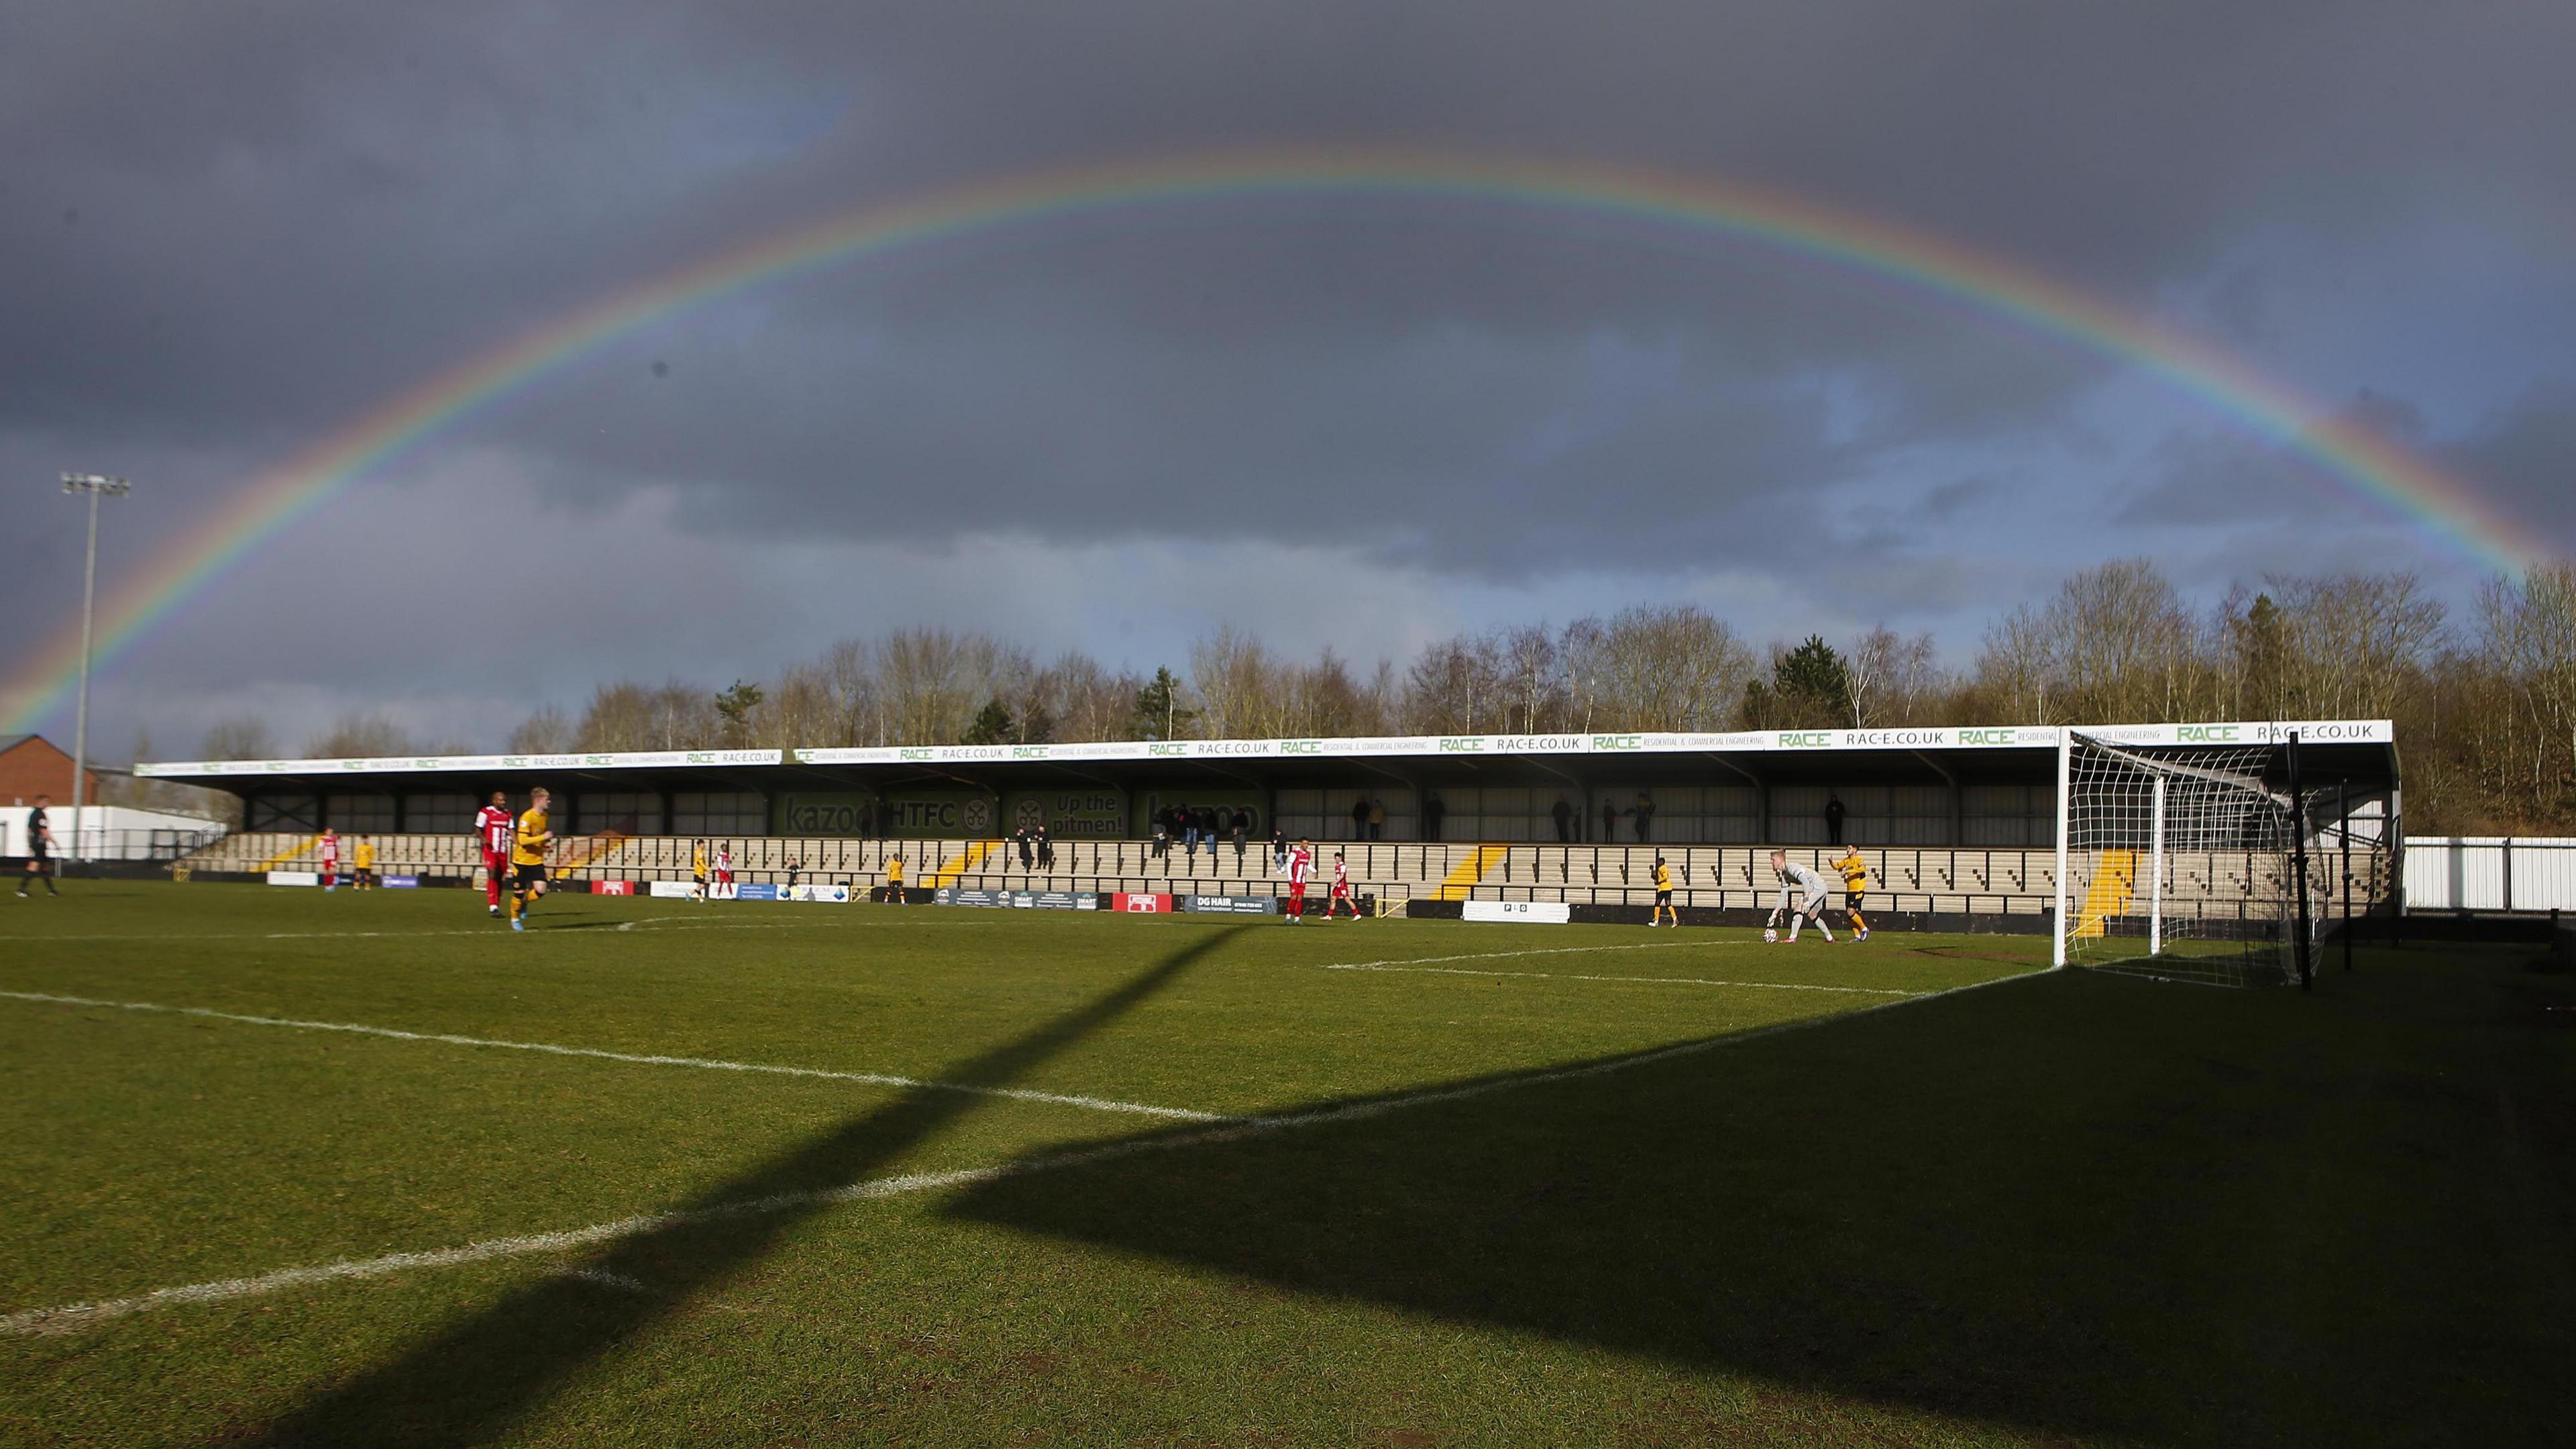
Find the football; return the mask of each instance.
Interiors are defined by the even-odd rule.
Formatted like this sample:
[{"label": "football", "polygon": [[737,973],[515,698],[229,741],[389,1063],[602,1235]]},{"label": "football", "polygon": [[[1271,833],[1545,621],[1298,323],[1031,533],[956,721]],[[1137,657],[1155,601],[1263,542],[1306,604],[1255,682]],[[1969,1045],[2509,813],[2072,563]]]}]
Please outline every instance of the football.
[{"label": "football", "polygon": [[1763,933],[1763,938],[1766,943],[1777,943],[1778,935],[1775,929],[1766,928]]}]

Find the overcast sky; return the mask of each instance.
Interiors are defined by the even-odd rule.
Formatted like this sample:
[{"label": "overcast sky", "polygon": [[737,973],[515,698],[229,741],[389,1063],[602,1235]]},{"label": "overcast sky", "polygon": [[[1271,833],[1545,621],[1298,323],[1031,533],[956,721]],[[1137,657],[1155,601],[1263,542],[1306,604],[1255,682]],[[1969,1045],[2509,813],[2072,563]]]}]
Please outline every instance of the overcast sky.
[{"label": "overcast sky", "polygon": [[[2559,3],[1601,3],[762,3],[93,0],[0,10],[0,291],[1,678],[77,614],[81,515],[53,481],[66,468],[132,475],[137,493],[108,507],[103,579],[206,520],[264,468],[422,379],[595,298],[800,221],[939,187],[1056,166],[1255,146],[1421,145],[1756,182],[1954,238],[2216,340],[2333,411],[2356,413],[2477,484],[2550,551],[2576,547],[2576,6]],[[1258,201],[1046,226],[824,270],[669,317],[364,477],[225,576],[99,679],[95,743],[185,757],[213,719],[260,713],[292,747],[338,712],[381,707],[421,734],[494,745],[535,704],[578,705],[606,677],[757,678],[842,636],[940,622],[1150,670],[1220,621],[1371,664],[1458,629],[1690,599],[1761,640],[1889,624],[1932,631],[1964,663],[1986,621],[2092,562],[2147,553],[2203,600],[2272,569],[2410,567],[2465,604],[2479,570],[2412,520],[2364,504],[2234,421],[2125,367],[1817,266],[1582,221],[1385,199]]]}]

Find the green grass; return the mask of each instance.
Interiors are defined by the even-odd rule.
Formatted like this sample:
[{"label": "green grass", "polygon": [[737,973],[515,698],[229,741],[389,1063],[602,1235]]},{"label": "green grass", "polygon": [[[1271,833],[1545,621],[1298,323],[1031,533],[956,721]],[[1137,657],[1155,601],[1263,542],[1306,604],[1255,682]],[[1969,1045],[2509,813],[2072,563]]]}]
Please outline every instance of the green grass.
[{"label": "green grass", "polygon": [[[1019,912],[559,899],[513,937],[461,892],[342,893],[83,882],[0,914],[0,991],[1053,1092],[1276,1121],[1226,1127],[950,1090],[652,1065],[0,996],[0,1315],[678,1211],[659,1227],[568,1247],[50,1324],[0,1338],[0,1442],[39,1444],[2556,1444],[2576,1338],[2576,1059],[2571,982],[2512,952],[2371,952],[2309,993],[2199,989],[2087,972],[2040,974],[2042,939],[1881,936],[1864,946],[1763,947],[1753,933],[1384,922],[1315,926]],[[819,1188],[1014,1164],[1036,1166],[853,1202]],[[1439,971],[1323,969],[1408,959]]]}]

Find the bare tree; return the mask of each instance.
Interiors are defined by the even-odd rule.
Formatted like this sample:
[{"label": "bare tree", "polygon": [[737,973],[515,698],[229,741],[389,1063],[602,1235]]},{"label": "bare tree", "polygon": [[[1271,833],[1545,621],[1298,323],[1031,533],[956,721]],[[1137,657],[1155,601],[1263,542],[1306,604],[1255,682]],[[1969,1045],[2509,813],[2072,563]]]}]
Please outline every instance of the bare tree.
[{"label": "bare tree", "polygon": [[1490,639],[1463,635],[1429,645],[1408,671],[1402,712],[1408,729],[1420,734],[1471,734],[1492,728],[1499,709],[1502,671]]},{"label": "bare tree", "polygon": [[1047,669],[1058,740],[1093,741],[1116,739],[1124,736],[1137,692],[1143,687],[1143,680],[1132,673],[1112,673],[1088,655],[1073,650],[1062,655]]},{"label": "bare tree", "polygon": [[2285,715],[2303,718],[2367,718],[2388,716],[2397,710],[2402,696],[2421,685],[2424,669],[2443,641],[2446,610],[2411,573],[2395,572],[2313,578],[2268,578],[2269,592],[2278,596],[2284,620]]},{"label": "bare tree", "polygon": [[303,750],[306,758],[369,758],[401,755],[413,753],[413,743],[405,731],[380,713],[344,715],[328,729],[308,740]]},{"label": "bare tree", "polygon": [[957,634],[939,628],[910,628],[893,631],[875,650],[877,688],[883,699],[891,742],[911,744],[955,741],[964,733],[983,704],[1007,692],[1018,671],[1028,668],[1027,655],[980,634]]},{"label": "bare tree", "polygon": [[242,717],[218,722],[208,729],[200,744],[200,756],[208,760],[245,760],[274,758],[279,754],[274,734],[266,721],[255,717]]},{"label": "bare tree", "polygon": [[1230,623],[1190,645],[1189,684],[1199,698],[1203,731],[1210,738],[1255,738],[1278,733],[1265,727],[1280,705],[1283,681],[1265,646]]},{"label": "bare tree", "polygon": [[1501,668],[1505,731],[1529,734],[1559,728],[1564,719],[1566,690],[1560,648],[1544,624],[1505,629],[1495,637],[1495,653]]},{"label": "bare tree", "polygon": [[1882,624],[1872,629],[1845,655],[1845,672],[1850,704],[1850,723],[1853,728],[1912,724],[1942,691],[1945,682],[1938,664],[1936,647],[1930,633],[1901,637]]},{"label": "bare tree", "polygon": [[1705,730],[1725,727],[1756,668],[1753,653],[1730,627],[1693,605],[1627,608],[1607,622],[1600,642],[1607,680],[1599,695],[1602,727],[1632,730]]},{"label": "bare tree", "polygon": [[506,744],[507,752],[513,754],[561,753],[574,747],[574,724],[560,707],[548,703],[533,712],[510,732]]},{"label": "bare tree", "polygon": [[626,681],[598,686],[576,731],[575,749],[604,752],[649,751],[710,747],[719,739],[721,722],[714,707],[714,695],[674,679],[656,688]]},{"label": "bare tree", "polygon": [[1559,667],[1566,696],[1566,724],[1574,730],[1587,732],[1610,727],[1605,702],[1612,672],[1612,652],[1609,631],[1599,620],[1587,617],[1571,621],[1561,633],[1558,647]]},{"label": "bare tree", "polygon": [[787,667],[767,690],[759,712],[759,743],[783,749],[826,747],[844,743],[848,721],[834,693],[826,666],[819,664],[801,664]]},{"label": "bare tree", "polygon": [[2500,814],[2525,821],[2564,821],[2576,802],[2576,563],[2535,564],[2519,583],[2499,579],[2488,584],[2480,599],[2481,661],[2509,710],[2488,711],[2482,753],[2507,764],[2494,781]]}]

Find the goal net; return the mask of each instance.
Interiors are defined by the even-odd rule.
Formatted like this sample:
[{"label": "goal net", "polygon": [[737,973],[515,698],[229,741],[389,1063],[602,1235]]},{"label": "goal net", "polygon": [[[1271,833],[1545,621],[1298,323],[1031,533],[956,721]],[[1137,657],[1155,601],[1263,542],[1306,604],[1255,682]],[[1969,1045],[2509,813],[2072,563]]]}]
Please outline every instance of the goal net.
[{"label": "goal net", "polygon": [[2246,985],[2299,981],[2308,953],[2297,948],[2301,912],[2296,864],[2299,822],[2289,781],[2272,777],[2278,755],[2270,745],[2132,749],[2071,729],[2061,747],[2059,852],[2055,886],[2058,962],[2215,984]]}]

